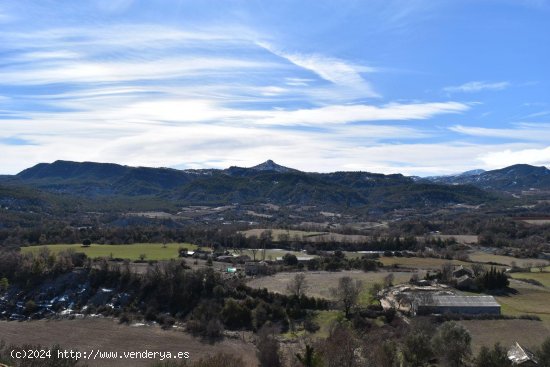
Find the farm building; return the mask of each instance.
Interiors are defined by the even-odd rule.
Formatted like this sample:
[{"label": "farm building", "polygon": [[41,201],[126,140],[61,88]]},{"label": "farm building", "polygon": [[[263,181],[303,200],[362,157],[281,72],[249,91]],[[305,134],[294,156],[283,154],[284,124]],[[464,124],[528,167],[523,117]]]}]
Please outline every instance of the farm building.
[{"label": "farm building", "polygon": [[531,367],[531,366],[535,367],[539,365],[535,358],[534,354],[516,342],[516,344],[511,347],[507,352],[507,356],[514,366]]},{"label": "farm building", "polygon": [[268,270],[268,265],[265,261],[261,261],[259,262],[246,262],[245,265],[245,274],[250,276],[257,275],[263,275],[267,274]]},{"label": "farm building", "polygon": [[416,297],[413,304],[414,313],[421,315],[430,314],[442,314],[446,313],[467,314],[500,314],[501,308],[500,304],[495,300],[493,296],[471,296],[449,295],[424,295],[426,296]]},{"label": "farm building", "polygon": [[473,271],[464,267],[461,265],[460,264],[452,273],[453,277],[456,278],[460,278],[464,276],[474,277],[473,276]]}]

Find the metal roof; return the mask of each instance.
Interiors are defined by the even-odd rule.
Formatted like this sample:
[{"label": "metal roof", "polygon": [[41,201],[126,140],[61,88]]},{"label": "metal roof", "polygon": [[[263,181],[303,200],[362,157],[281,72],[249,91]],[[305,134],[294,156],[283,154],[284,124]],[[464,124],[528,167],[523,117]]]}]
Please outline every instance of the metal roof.
[{"label": "metal roof", "polygon": [[446,295],[433,295],[430,297],[419,297],[415,300],[418,306],[430,306],[463,307],[500,307],[500,305],[493,296],[466,296],[452,295],[454,296]]},{"label": "metal roof", "polygon": [[509,349],[507,355],[508,359],[514,364],[518,365],[528,361],[532,361],[537,364],[537,362],[533,353],[526,349],[516,342],[516,344]]}]

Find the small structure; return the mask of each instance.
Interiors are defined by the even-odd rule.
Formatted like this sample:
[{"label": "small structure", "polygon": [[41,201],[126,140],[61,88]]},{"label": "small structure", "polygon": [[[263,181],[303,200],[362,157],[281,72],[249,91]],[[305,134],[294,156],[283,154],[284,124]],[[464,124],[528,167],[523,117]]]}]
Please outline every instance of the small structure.
[{"label": "small structure", "polygon": [[462,314],[490,314],[499,315],[501,312],[501,306],[493,296],[472,296],[450,295],[437,295],[427,294],[424,296],[416,297],[413,303],[413,313],[421,315],[432,314],[443,314],[447,313]]},{"label": "small structure", "polygon": [[268,265],[265,261],[262,261],[258,262],[246,262],[245,265],[245,274],[250,276],[262,274],[267,274],[268,270]]},{"label": "small structure", "polygon": [[523,347],[517,342],[507,351],[507,356],[514,366],[530,367],[534,367],[538,366],[538,362],[535,357],[533,353]]},{"label": "small structure", "polygon": [[221,262],[225,262],[230,263],[234,261],[234,256],[230,255],[221,255],[223,256],[218,256],[216,259],[216,261]]},{"label": "small structure", "polygon": [[473,271],[464,267],[465,266],[459,265],[452,273],[453,277],[457,279],[466,276],[473,277]]}]

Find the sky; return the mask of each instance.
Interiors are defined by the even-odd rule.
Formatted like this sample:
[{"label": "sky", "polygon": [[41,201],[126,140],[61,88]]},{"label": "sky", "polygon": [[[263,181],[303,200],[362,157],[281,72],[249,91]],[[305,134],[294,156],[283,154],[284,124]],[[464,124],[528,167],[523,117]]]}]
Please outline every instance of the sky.
[{"label": "sky", "polygon": [[451,174],[472,169],[495,169],[519,163],[550,166],[550,0],[246,0],[87,0],[8,0],[0,2],[0,174],[14,174],[37,163],[59,160],[109,162],[135,166],[186,168],[224,168],[234,165],[247,167],[271,159],[283,165],[306,171],[364,171],[422,176]]}]

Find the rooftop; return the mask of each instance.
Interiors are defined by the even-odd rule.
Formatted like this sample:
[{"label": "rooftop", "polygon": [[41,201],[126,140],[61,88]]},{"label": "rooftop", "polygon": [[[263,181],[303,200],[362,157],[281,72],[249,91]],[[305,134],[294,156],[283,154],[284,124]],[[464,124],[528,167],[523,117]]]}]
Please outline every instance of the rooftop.
[{"label": "rooftop", "polygon": [[500,307],[500,305],[493,296],[471,296],[449,295],[433,295],[429,297],[418,297],[416,301],[418,306],[443,306],[462,307],[466,306],[485,307]]},{"label": "rooftop", "polygon": [[508,359],[514,364],[518,365],[528,361],[532,361],[536,363],[536,361],[533,353],[526,349],[516,342],[516,344],[509,349],[507,354]]}]

